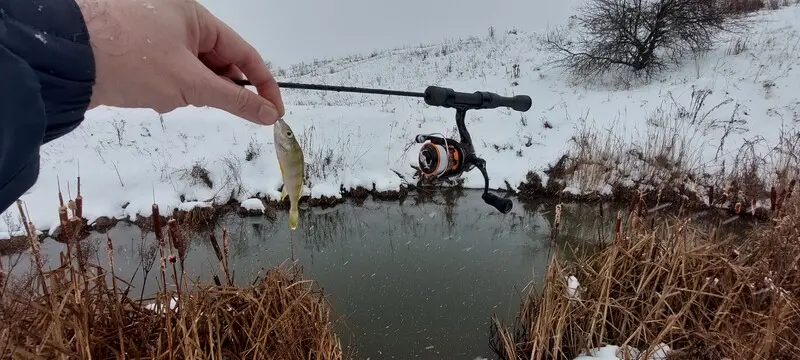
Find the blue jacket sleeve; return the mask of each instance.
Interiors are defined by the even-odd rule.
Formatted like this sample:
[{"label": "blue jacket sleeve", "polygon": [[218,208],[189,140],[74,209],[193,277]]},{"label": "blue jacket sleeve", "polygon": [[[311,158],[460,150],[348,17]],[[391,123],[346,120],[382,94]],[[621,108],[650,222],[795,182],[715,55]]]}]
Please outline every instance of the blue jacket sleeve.
[{"label": "blue jacket sleeve", "polygon": [[36,183],[39,173],[39,152],[41,145],[68,133],[77,127],[83,120],[91,98],[95,77],[95,63],[87,29],[81,12],[74,0],[0,0],[0,212],[4,211]]}]

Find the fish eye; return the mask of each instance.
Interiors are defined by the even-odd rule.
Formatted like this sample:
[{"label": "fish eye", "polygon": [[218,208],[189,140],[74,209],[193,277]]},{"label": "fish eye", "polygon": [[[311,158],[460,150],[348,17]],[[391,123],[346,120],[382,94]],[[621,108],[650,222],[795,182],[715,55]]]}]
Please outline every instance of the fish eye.
[{"label": "fish eye", "polygon": [[291,131],[287,131],[286,134],[287,136],[292,137],[292,133]]}]

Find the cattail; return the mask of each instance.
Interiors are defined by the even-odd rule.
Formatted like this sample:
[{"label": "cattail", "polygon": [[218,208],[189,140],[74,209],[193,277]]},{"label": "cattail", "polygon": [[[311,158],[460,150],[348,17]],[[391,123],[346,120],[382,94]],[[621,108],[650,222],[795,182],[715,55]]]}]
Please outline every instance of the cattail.
[{"label": "cattail", "polygon": [[556,228],[560,227],[561,217],[561,212],[562,206],[561,204],[557,204],[555,208],[555,224]]},{"label": "cattail", "polygon": [[167,288],[166,277],[166,265],[165,244],[161,227],[161,222],[158,205],[154,203],[152,206],[152,216],[155,235],[157,240],[160,257],[160,267],[162,282],[165,292]]},{"label": "cattail", "polygon": [[159,246],[164,247],[164,241],[162,229],[161,219],[158,206],[155,202],[152,206],[152,214],[154,230],[156,238],[159,242]]},{"label": "cattail", "polygon": [[63,232],[67,227],[68,223],[68,219],[67,208],[65,205],[62,192],[60,188],[60,180],[56,180],[58,181],[58,193],[59,203],[58,212],[59,216],[60,226]]},{"label": "cattail", "polygon": [[714,196],[715,186],[713,185],[712,184],[709,188],[708,202],[709,206],[712,206],[714,202]]},{"label": "cattail", "polygon": [[178,223],[175,219],[168,220],[169,231],[178,252],[178,257],[180,260],[181,266],[181,270],[183,273],[184,263],[185,259],[188,245],[184,236],[181,231],[180,227]]},{"label": "cattail", "polygon": [[736,214],[740,214],[742,209],[742,204],[741,202],[737,202],[735,205],[735,212]]},{"label": "cattail", "polygon": [[68,223],[68,211],[67,207],[62,205],[58,209],[58,210],[60,225],[62,232],[63,232],[67,231]]},{"label": "cattail", "polygon": [[227,281],[229,286],[233,285],[232,280],[230,275],[229,258],[228,260],[229,252],[229,238],[228,233],[226,228],[223,228],[223,257]]},{"label": "cattail", "polygon": [[67,208],[72,212],[72,218],[76,218],[76,214],[77,210],[76,209],[76,205],[75,201],[71,199],[72,200],[69,200],[67,204]]},{"label": "cattail", "polygon": [[210,234],[210,241],[213,249],[214,249],[216,257],[217,257],[218,261],[222,262],[223,260],[222,254],[218,243],[216,238],[214,234]]},{"label": "cattail", "polygon": [[[181,283],[182,277],[178,277],[178,272],[175,264],[176,260],[175,256],[173,252],[175,240],[173,237],[173,233],[169,231],[168,235],[169,245],[168,250],[169,248],[169,261],[172,266],[173,274],[173,279],[175,283],[178,296],[178,300],[180,303],[181,293]],[[168,223],[176,220],[172,219]]]},{"label": "cattail", "polygon": [[83,199],[81,193],[81,179],[79,175],[77,178],[77,196],[75,200],[76,209],[75,212],[75,216],[78,218],[82,218],[83,203]]},{"label": "cattail", "polygon": [[[228,277],[227,275],[228,273],[225,262],[224,262],[222,253],[219,246],[218,242],[213,232],[210,236],[210,241],[215,254],[221,271],[226,274],[226,281]],[[216,274],[214,276],[214,281],[217,286],[221,286],[221,282]]]},{"label": "cattail", "polygon": [[618,211],[615,227],[615,232],[618,234],[620,234],[622,229],[621,225],[622,223],[622,212],[620,211]]},{"label": "cattail", "polygon": [[26,228],[26,230],[33,254],[34,254],[34,260],[35,266],[38,272],[38,277],[44,293],[47,298],[49,298],[49,293],[44,276],[44,264],[40,249],[40,244],[37,236],[35,227],[33,223],[27,220],[22,204],[22,200],[17,200],[17,203],[21,218],[25,221],[23,224]]},{"label": "cattail", "polygon": [[49,298],[50,296],[46,281],[44,275],[44,263],[40,248],[40,243],[36,235],[36,230],[34,224],[30,221],[27,226],[28,226],[30,235],[32,234],[29,238],[30,243],[33,254],[34,254],[35,262],[38,273],[39,280],[45,297]]},{"label": "cattail", "polygon": [[558,235],[560,227],[561,219],[561,204],[558,204],[555,206],[555,210],[554,225],[551,231],[551,243],[554,244]]},{"label": "cattail", "polygon": [[[112,240],[108,234],[107,237],[107,253],[112,274],[112,281],[116,285],[116,280],[114,277],[114,271],[115,265],[114,260],[113,247]],[[114,289],[118,288],[114,284]]]},{"label": "cattail", "polygon": [[751,200],[751,215],[755,216],[756,214],[756,205],[757,207],[756,199],[754,198],[752,199]]},{"label": "cattail", "polygon": [[58,176],[57,177],[57,183],[59,203],[59,207],[63,207],[65,206],[62,192],[60,188],[60,180]]},{"label": "cattail", "polygon": [[771,188],[770,197],[770,209],[771,213],[776,211],[777,203],[777,192],[775,187],[774,184]]},{"label": "cattail", "polygon": [[24,227],[28,237],[32,236],[29,229],[26,225],[28,222],[27,218],[23,209],[22,202],[21,200],[17,200],[17,204],[21,219],[23,226]]},{"label": "cattail", "polygon": [[645,206],[644,193],[641,189],[638,192],[638,199],[636,211],[639,216],[644,216],[644,210]]},{"label": "cattail", "polygon": [[125,354],[124,343],[124,339],[122,329],[122,316],[120,310],[119,298],[117,296],[117,288],[118,290],[117,280],[115,274],[115,266],[112,240],[110,236],[111,235],[107,235],[107,246],[109,263],[111,270],[111,274],[114,297],[114,301],[117,305],[116,310],[117,321],[120,323],[117,327],[120,344],[120,354]]}]

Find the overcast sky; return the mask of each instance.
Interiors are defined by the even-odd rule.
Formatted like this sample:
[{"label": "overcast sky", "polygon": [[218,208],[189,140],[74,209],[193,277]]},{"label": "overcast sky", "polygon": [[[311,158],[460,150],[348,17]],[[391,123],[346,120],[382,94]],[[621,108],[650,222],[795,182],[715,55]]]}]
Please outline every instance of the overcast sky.
[{"label": "overcast sky", "polygon": [[[488,33],[489,25],[499,29],[516,27],[521,30],[532,31],[543,29],[550,23],[565,21],[580,0],[331,0],[198,0],[217,16],[231,26],[260,51],[265,59],[281,66],[317,58],[321,59],[400,46],[409,44],[413,45],[472,35],[482,36]],[[412,22],[420,22],[417,26],[407,25]]]}]

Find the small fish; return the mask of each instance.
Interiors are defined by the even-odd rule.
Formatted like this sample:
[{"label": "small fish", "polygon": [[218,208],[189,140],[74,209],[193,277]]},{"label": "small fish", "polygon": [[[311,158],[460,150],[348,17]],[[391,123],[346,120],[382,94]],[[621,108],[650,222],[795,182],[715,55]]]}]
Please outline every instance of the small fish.
[{"label": "small fish", "polygon": [[283,180],[283,188],[281,194],[281,202],[287,195],[290,200],[289,221],[291,230],[296,229],[299,215],[298,205],[303,187],[304,183],[304,173],[305,167],[302,149],[296,138],[294,133],[290,127],[283,119],[279,119],[273,126],[273,132],[276,151],[278,161]]}]

